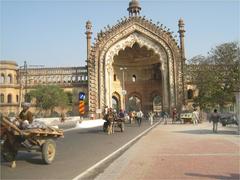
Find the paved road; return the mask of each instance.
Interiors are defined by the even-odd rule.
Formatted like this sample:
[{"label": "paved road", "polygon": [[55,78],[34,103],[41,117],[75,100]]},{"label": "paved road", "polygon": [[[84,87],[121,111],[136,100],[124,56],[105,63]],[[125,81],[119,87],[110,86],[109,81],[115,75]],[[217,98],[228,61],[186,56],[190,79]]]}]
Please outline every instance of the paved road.
[{"label": "paved road", "polygon": [[93,165],[97,162],[104,158],[135,137],[149,127],[151,127],[149,123],[143,121],[142,125],[140,128],[135,124],[126,124],[124,133],[121,133],[120,130],[116,132],[112,135],[108,135],[102,131],[102,127],[87,129],[81,129],[70,131],[65,133],[65,138],[57,140],[57,152],[55,161],[51,165],[47,165],[43,164],[41,158],[41,154],[37,153],[19,152],[17,159],[17,166],[14,170],[9,167],[9,163],[4,162],[3,163],[1,159],[1,179],[71,179],[78,175]]}]

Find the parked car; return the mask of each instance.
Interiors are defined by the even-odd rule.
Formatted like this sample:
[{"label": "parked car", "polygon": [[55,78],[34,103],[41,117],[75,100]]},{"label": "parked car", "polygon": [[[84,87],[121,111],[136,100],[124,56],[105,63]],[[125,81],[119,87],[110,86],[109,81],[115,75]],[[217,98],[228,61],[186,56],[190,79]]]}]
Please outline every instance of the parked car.
[{"label": "parked car", "polygon": [[239,122],[237,118],[237,115],[232,113],[223,113],[225,114],[221,114],[220,117],[220,122],[222,125],[223,126],[230,125],[228,124],[233,124],[238,125],[238,121]]}]

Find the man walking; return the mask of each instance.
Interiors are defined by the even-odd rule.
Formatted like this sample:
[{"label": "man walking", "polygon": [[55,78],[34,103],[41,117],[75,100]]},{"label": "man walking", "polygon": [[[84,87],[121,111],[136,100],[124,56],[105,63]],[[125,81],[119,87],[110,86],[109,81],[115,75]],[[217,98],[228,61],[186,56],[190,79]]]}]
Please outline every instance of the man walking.
[{"label": "man walking", "polygon": [[213,132],[216,133],[217,133],[218,121],[219,123],[220,116],[218,112],[217,113],[217,109],[214,109],[214,111],[211,116],[210,119],[211,122],[212,120],[213,124]]},{"label": "man walking", "polygon": [[167,124],[167,119],[168,115],[166,111],[163,110],[161,113],[162,120],[164,124]]},{"label": "man walking", "polygon": [[197,110],[198,109],[194,109],[193,114],[193,123],[194,125],[198,125],[199,118],[199,114]]},{"label": "man walking", "polygon": [[153,123],[153,113],[151,111],[148,113],[150,124],[151,126]]},{"label": "man walking", "polygon": [[140,127],[141,126],[141,122],[142,120],[143,114],[141,110],[140,109],[137,113],[137,118],[138,126]]}]

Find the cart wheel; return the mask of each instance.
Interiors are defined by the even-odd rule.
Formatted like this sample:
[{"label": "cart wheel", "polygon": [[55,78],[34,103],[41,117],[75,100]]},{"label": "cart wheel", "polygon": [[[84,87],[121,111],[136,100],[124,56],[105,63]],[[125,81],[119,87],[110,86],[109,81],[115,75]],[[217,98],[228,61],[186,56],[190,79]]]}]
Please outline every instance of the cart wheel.
[{"label": "cart wheel", "polygon": [[122,121],[121,126],[121,132],[124,132],[124,123]]},{"label": "cart wheel", "polygon": [[51,164],[55,157],[56,151],[56,145],[54,141],[52,140],[48,140],[43,144],[42,149],[42,158],[44,162],[44,163],[49,164]]},{"label": "cart wheel", "polygon": [[9,142],[10,141],[6,140],[3,145],[1,154],[2,154],[3,159],[8,162],[14,161],[18,151],[15,149],[14,148]]}]

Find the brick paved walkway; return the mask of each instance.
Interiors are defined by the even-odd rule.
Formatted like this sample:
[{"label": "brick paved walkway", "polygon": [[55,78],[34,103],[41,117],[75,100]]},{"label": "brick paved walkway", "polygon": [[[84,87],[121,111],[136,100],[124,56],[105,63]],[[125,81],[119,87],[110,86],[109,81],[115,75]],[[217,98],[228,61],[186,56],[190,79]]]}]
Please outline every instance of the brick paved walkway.
[{"label": "brick paved walkway", "polygon": [[100,175],[95,179],[100,180],[112,179],[131,180],[140,180],[144,179],[148,180],[155,179],[224,179],[231,179],[238,180],[240,177],[240,146],[239,135],[236,134],[237,128],[236,126],[226,127],[227,128],[219,126],[219,131],[216,135],[212,133],[212,125],[207,122],[195,126],[191,124],[170,124],[166,125],[160,124],[154,129],[141,139],[106,169],[103,174]]}]

